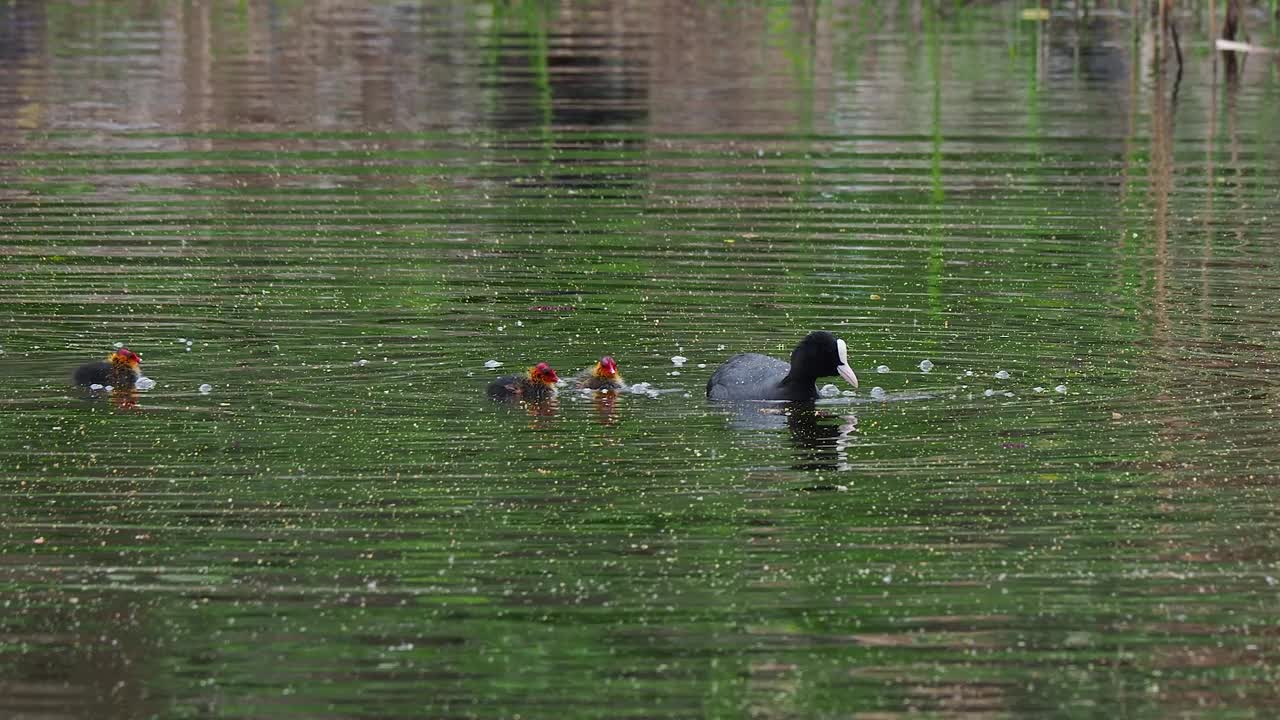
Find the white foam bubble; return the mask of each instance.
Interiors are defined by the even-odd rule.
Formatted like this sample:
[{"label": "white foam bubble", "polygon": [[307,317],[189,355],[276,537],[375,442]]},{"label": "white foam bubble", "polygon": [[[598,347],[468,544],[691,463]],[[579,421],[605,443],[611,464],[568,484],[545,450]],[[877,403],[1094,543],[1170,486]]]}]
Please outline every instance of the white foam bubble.
[{"label": "white foam bubble", "polygon": [[101,384],[97,383],[93,383],[89,385],[89,389],[93,391],[100,391],[105,387]]},{"label": "white foam bubble", "polygon": [[1004,380],[1005,379],[1009,379],[1010,375],[1008,371],[1004,370],[1000,370],[993,374],[995,378]]},{"label": "white foam bubble", "polygon": [[820,388],[818,392],[820,396],[826,398],[839,396],[841,392],[840,388],[833,384],[826,384]]},{"label": "white foam bubble", "polygon": [[156,382],[152,379],[144,376],[140,376],[135,381],[135,387],[141,391],[147,391],[152,389],[156,386]]},{"label": "white foam bubble", "polygon": [[919,362],[919,369],[924,373],[928,373],[934,368],[934,364],[930,360],[926,359]]},{"label": "white foam bubble", "polygon": [[882,374],[890,372],[890,368],[886,365],[880,365],[876,367],[876,372]]},{"label": "white foam bubble", "polygon": [[680,355],[675,355],[670,358],[671,362],[678,367],[688,362],[688,358]]},{"label": "white foam bubble", "polygon": [[1054,388],[1055,392],[1062,394],[1067,394],[1068,390],[1067,386],[1064,384],[1060,384]]},{"label": "white foam bubble", "polygon": [[213,385],[206,383],[200,385],[198,389],[201,394],[209,394],[213,389]]},{"label": "white foam bubble", "polygon": [[876,386],[871,389],[870,392],[871,397],[878,400],[883,400],[886,396],[886,392],[882,387]]},{"label": "white foam bubble", "polygon": [[488,369],[494,369],[502,366],[504,364],[502,362],[492,359],[485,361],[484,367]]}]

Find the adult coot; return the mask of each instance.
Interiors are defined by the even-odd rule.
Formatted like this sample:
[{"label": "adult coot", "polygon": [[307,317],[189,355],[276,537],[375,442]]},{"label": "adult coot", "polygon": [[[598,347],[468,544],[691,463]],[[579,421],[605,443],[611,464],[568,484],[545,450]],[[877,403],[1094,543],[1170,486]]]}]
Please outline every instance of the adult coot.
[{"label": "adult coot", "polygon": [[596,390],[614,390],[621,389],[624,385],[623,379],[619,372],[616,361],[611,356],[604,356],[591,368],[585,369],[574,377],[575,387]]},{"label": "adult coot", "polygon": [[515,374],[497,378],[488,387],[488,394],[492,399],[507,401],[521,400],[531,402],[540,402],[553,398],[556,393],[555,386],[559,379],[555,371],[546,363],[542,362],[531,368],[525,374]]},{"label": "adult coot", "polygon": [[846,343],[825,330],[808,334],[794,349],[789,363],[772,357],[754,353],[739,354],[731,357],[714,372],[706,386],[706,397],[717,400],[777,400],[800,401],[817,399],[818,395],[815,381],[822,377],[839,375],[856,388],[859,382],[848,362]]},{"label": "adult coot", "polygon": [[96,385],[109,386],[118,389],[132,388],[141,375],[140,366],[140,356],[123,347],[115,351],[104,360],[96,361],[83,364],[74,371],[73,380],[75,384],[86,386]]}]

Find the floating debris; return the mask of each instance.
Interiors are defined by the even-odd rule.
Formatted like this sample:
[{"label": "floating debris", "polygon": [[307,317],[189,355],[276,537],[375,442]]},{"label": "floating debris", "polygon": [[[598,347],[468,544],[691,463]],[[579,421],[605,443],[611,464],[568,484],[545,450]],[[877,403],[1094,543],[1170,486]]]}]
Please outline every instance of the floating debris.
[{"label": "floating debris", "polygon": [[1043,393],[1046,389],[1042,386],[1037,386],[1033,388],[1033,392],[1038,393]]},{"label": "floating debris", "polygon": [[650,383],[646,382],[641,382],[626,387],[625,390],[632,394],[643,395],[653,398],[657,398],[662,393],[657,389],[652,387]]},{"label": "floating debris", "polygon": [[1062,394],[1067,394],[1068,390],[1066,384],[1060,384],[1054,388],[1055,392]]},{"label": "floating debris", "polygon": [[366,367],[370,362],[366,359],[361,359],[351,363],[355,366],[360,367]]},{"label": "floating debris", "polygon": [[113,342],[113,347],[117,349],[121,348],[125,345],[124,344],[123,342],[115,342],[114,344]]},{"label": "floating debris", "polygon": [[926,359],[919,362],[919,368],[921,372],[925,373],[929,373],[934,368],[934,364],[930,360]]},{"label": "floating debris", "polygon": [[201,394],[208,394],[212,392],[213,386],[210,384],[206,383],[200,385],[198,389]]},{"label": "floating debris", "polygon": [[671,362],[678,367],[688,362],[688,358],[680,355],[670,357]]},{"label": "floating debris", "polygon": [[503,363],[494,359],[490,359],[484,363],[484,367],[488,369],[493,369],[501,367]]},{"label": "floating debris", "polygon": [[1004,380],[1010,378],[1010,373],[1005,370],[998,370],[993,376],[998,379]]},{"label": "floating debris", "polygon": [[143,376],[135,379],[135,387],[141,391],[148,391],[152,389],[156,386],[156,382],[152,379],[148,377]]},{"label": "floating debris", "polygon": [[992,389],[988,389],[984,390],[984,396],[988,397],[992,397],[995,393],[996,391]]}]

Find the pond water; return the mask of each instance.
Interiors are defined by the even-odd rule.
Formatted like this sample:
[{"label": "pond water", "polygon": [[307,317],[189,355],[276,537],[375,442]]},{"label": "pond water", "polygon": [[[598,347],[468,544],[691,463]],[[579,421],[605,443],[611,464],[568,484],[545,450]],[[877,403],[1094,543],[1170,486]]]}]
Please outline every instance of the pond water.
[{"label": "pond water", "polygon": [[[1230,72],[1210,50],[1208,15],[1178,15],[1182,71],[1145,6],[1026,17],[1015,3],[933,10],[913,4],[309,2],[0,2],[0,456],[0,715],[31,718],[828,717],[907,715],[1108,717],[1253,716],[1280,704],[1280,443],[1275,442],[1280,350],[1280,65],[1252,54]],[[813,328],[842,336],[863,386],[804,409],[719,407],[703,397],[712,369],[736,351],[786,354]],[[628,380],[659,392],[562,396],[550,406],[497,405],[484,396],[491,379],[545,360],[566,376],[610,353]],[[68,385],[71,369],[118,344],[138,352],[154,389],[88,400]],[[1275,22],[1258,10],[1245,18],[1254,43],[1278,46]]]}]

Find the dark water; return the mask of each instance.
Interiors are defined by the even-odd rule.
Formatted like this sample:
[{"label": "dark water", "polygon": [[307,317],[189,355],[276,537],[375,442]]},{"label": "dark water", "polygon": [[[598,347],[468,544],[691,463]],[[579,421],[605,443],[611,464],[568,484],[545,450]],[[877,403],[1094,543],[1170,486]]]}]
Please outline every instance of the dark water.
[{"label": "dark water", "polygon": [[[1280,495],[1276,422],[1280,318],[1280,70],[1268,56],[1251,56],[1232,74],[1208,51],[1208,15],[1179,15],[1182,76],[1144,6],[1027,21],[1016,4],[933,10],[906,3],[424,4],[243,2],[0,2],[0,419],[0,715],[27,718],[240,717],[831,717],[904,715],[1113,717],[1266,716],[1280,703]],[[847,340],[861,390],[819,402],[816,414],[719,408],[701,397],[715,364],[746,349],[784,356],[807,330],[828,328]],[[567,376],[606,353],[659,393],[561,397],[554,407],[500,407],[483,398],[490,378],[546,360]],[[155,390],[86,401],[66,386],[71,368],[120,342],[140,353]],[[1259,11],[1245,18],[1253,43],[1278,46],[1275,24]]]}]

